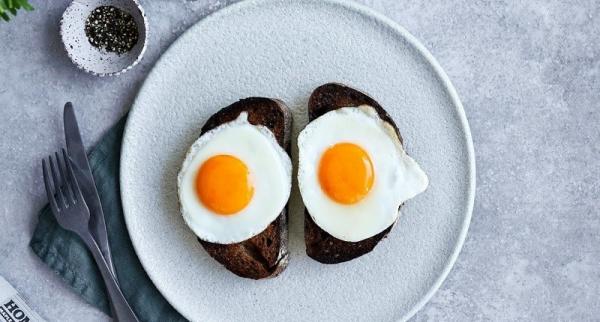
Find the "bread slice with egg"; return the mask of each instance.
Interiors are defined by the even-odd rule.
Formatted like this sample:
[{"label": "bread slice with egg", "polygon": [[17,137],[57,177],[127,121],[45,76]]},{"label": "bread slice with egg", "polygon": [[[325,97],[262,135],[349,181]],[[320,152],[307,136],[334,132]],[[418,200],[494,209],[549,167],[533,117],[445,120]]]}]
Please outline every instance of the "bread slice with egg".
[{"label": "bread slice with egg", "polygon": [[[369,238],[356,242],[348,242],[336,238],[319,227],[313,220],[307,209],[305,209],[305,221],[304,235],[307,255],[319,262],[327,264],[335,264],[351,260],[371,252],[374,248],[390,231],[394,224],[391,225],[381,232]],[[328,83],[317,88],[313,92],[309,100],[308,107],[309,123],[326,113],[344,107],[357,107],[361,105],[368,105],[374,108],[381,119],[392,126],[402,145],[402,139],[399,131],[395,123],[384,109],[374,99],[363,93],[357,90],[341,84],[335,83]]]},{"label": "bread slice with egg", "polygon": [[[287,246],[288,240],[288,209],[287,205],[275,220],[269,224],[267,228],[257,235],[239,243],[229,244],[218,244],[198,239],[200,243],[211,256],[229,270],[239,276],[254,279],[262,279],[276,276],[286,268],[289,258]],[[236,120],[243,111],[247,113],[248,120],[251,124],[268,128],[274,135],[278,143],[289,155],[292,120],[291,114],[287,106],[280,100],[258,97],[251,97],[239,101],[222,109],[210,117],[202,129],[203,134],[223,124]]]}]

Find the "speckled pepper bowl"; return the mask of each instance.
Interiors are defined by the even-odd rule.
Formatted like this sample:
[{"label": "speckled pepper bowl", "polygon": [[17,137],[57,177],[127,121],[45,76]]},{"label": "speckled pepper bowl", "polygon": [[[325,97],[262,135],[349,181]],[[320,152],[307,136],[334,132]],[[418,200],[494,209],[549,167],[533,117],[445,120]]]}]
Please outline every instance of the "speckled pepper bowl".
[{"label": "speckled pepper bowl", "polygon": [[[63,43],[69,57],[77,67],[85,71],[98,76],[110,76],[122,74],[136,65],[142,58],[146,49],[148,28],[147,19],[143,10],[140,4],[137,0],[74,0],[67,8],[63,14],[60,23],[60,32]],[[119,55],[119,54],[99,49],[91,45],[85,33],[85,23],[92,10],[100,6],[114,6],[131,14],[138,27],[139,36],[138,41],[134,47],[129,51]]]}]

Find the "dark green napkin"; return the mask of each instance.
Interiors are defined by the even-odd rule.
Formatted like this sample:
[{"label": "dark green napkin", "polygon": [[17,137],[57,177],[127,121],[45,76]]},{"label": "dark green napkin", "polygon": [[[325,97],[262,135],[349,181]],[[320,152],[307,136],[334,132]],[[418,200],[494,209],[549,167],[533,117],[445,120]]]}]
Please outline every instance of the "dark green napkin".
[{"label": "dark green napkin", "polygon": [[[135,253],[125,226],[122,210],[119,185],[119,168],[121,144],[125,120],[124,118],[108,131],[88,156],[90,165],[95,181],[105,216],[109,241],[118,279],[124,294],[140,321],[186,321],[183,317],[173,309],[157,290],[143,269]],[[79,237],[61,228],[57,223],[47,205],[39,212],[39,221],[29,245],[37,255],[70,286],[89,303],[109,314],[109,308],[105,288],[99,272],[91,255]]]}]

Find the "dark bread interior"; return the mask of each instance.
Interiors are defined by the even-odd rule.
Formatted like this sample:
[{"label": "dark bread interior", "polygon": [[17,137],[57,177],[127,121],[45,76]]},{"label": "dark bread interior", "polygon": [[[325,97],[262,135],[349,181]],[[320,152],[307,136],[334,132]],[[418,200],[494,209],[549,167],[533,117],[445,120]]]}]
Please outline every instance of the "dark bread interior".
[{"label": "dark bread interior", "polygon": [[[287,205],[276,219],[261,233],[247,240],[232,244],[216,244],[198,239],[200,243],[212,257],[236,275],[247,278],[258,279],[276,276],[286,268],[289,258],[289,253],[287,248],[288,238],[287,224],[288,220],[288,209]],[[243,112],[247,112],[249,122],[254,125],[261,125],[266,127],[274,134],[277,141],[289,154],[292,118],[288,107],[281,101],[269,98],[251,97],[239,101],[222,109],[210,117],[202,129],[202,134],[220,125],[235,120]]]},{"label": "dark bread interior", "polygon": [[[349,242],[338,239],[334,237],[319,227],[312,219],[307,209],[305,209],[305,220],[304,235],[307,255],[317,261],[327,264],[334,264],[348,261],[368,253],[387,235],[392,228],[393,224],[380,233],[364,240],[357,242]],[[344,107],[356,107],[360,105],[368,105],[373,107],[377,112],[380,118],[391,125],[394,129],[402,144],[402,139],[399,131],[395,123],[384,109],[373,99],[367,95],[357,90],[341,84],[333,83],[328,83],[317,88],[313,92],[309,100],[308,106],[309,122],[332,110]]]}]

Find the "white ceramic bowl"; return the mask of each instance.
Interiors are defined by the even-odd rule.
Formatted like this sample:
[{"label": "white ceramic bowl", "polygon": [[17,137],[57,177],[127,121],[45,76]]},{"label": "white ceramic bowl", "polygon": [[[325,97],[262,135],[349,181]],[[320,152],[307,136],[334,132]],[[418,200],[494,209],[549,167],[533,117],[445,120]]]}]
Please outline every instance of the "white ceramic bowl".
[{"label": "white ceramic bowl", "polygon": [[[76,0],[71,3],[64,12],[60,22],[60,32],[63,43],[69,57],[77,67],[85,71],[98,76],[109,76],[122,74],[137,64],[141,59],[146,49],[148,27],[146,17],[142,8],[137,0]],[[85,33],[85,23],[92,10],[100,6],[113,6],[125,11],[132,15],[138,27],[139,36],[138,41],[134,47],[129,51],[120,55],[116,53],[98,49],[90,44]]]}]

